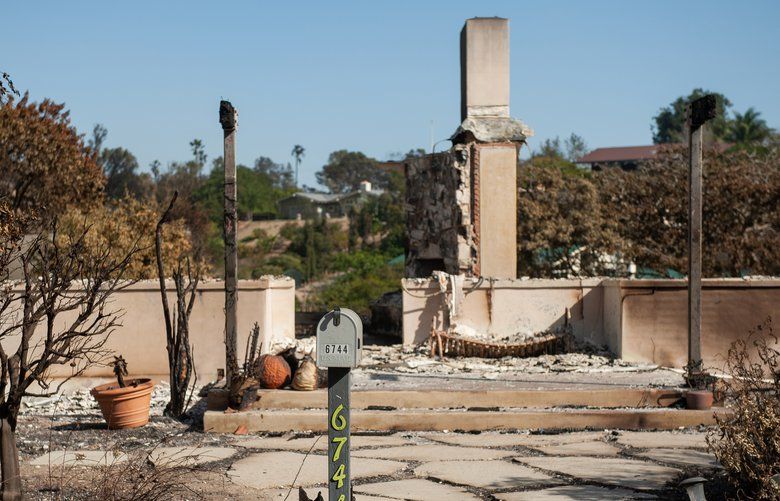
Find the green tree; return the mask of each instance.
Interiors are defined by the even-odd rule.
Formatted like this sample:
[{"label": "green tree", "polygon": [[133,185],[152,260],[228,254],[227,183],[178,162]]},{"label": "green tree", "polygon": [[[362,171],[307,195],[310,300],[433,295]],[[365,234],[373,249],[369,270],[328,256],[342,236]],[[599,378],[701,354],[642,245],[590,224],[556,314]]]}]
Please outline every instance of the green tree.
[{"label": "green tree", "polygon": [[404,205],[405,179],[403,175],[392,171],[388,176],[388,187],[382,195],[370,197],[362,204],[354,206],[349,213],[349,226],[350,248],[357,249],[369,247],[380,252],[389,259],[393,258],[404,252],[406,237],[405,214]]},{"label": "green tree", "polygon": [[566,159],[571,162],[575,162],[586,154],[588,149],[587,144],[582,137],[574,133],[573,133],[563,142],[566,150]]},{"label": "green tree", "polygon": [[310,303],[309,307],[315,309],[326,310],[336,306],[346,307],[362,314],[369,314],[371,301],[390,291],[399,290],[401,280],[403,276],[403,263],[394,264],[390,263],[382,256],[372,253],[361,253],[344,255],[343,263],[345,273],[332,282],[316,292]]},{"label": "green tree", "polygon": [[561,146],[561,142],[559,137],[545,139],[541,144],[540,143],[538,150],[533,153],[533,156],[556,158],[565,158],[565,155]]},{"label": "green tree", "polygon": [[[96,124],[93,128],[92,135],[87,144],[95,154],[97,162],[106,177],[105,193],[109,199],[119,199],[129,195],[139,200],[153,198],[155,191],[155,179],[148,173],[138,173],[138,163],[134,155],[129,151],[121,147],[113,148],[102,148],[109,131],[101,124]],[[159,175],[159,170],[155,176]]]},{"label": "green tree", "polygon": [[385,187],[387,183],[387,175],[377,168],[377,161],[361,152],[353,152],[345,150],[339,150],[330,154],[327,164],[316,175],[317,183],[327,187],[332,193],[346,193],[358,189],[361,181],[365,180],[370,181],[375,187]]},{"label": "green tree", "polygon": [[753,143],[762,143],[770,138],[773,132],[764,119],[760,118],[761,113],[750,107],[743,113],[734,112],[734,119],[730,121],[726,137],[729,142],[742,145]]},{"label": "green tree", "polygon": [[299,186],[298,185],[298,175],[299,167],[301,160],[305,155],[305,148],[300,145],[296,144],[293,148],[291,154],[293,156],[295,163],[295,187]]},{"label": "green tree", "polygon": [[265,156],[259,156],[254,163],[254,170],[259,174],[268,177],[275,188],[289,192],[293,191],[297,186],[297,180],[293,178],[293,172],[289,163],[285,164],[280,164]]},{"label": "green tree", "polygon": [[532,157],[547,157],[553,159],[565,160],[570,163],[574,163],[578,159],[587,153],[587,145],[584,139],[575,133],[571,133],[569,137],[562,142],[559,137],[545,139],[539,146],[537,150],[533,152]]},{"label": "green tree", "polygon": [[667,106],[660,109],[657,115],[653,116],[653,140],[654,144],[671,143],[683,143],[687,141],[685,135],[686,125],[686,108],[689,103],[708,94],[715,94],[718,108],[716,118],[710,121],[705,129],[705,142],[712,142],[725,139],[728,129],[728,111],[733,105],[724,95],[696,88],[686,97],[679,97]]},{"label": "green tree", "polygon": [[304,276],[307,281],[317,278],[324,272],[330,271],[334,263],[333,257],[348,250],[348,236],[338,223],[333,223],[324,218],[316,220],[309,220],[301,227],[293,225],[285,226],[281,231],[280,235],[290,241],[288,252],[300,256],[304,266]]},{"label": "green tree", "polygon": [[138,173],[138,163],[134,155],[129,151],[120,147],[103,150],[100,155],[101,162],[107,180],[105,188],[106,194],[109,198],[118,199],[128,195],[140,200],[149,198],[154,196],[155,188],[153,180],[148,173]]},{"label": "green tree", "polygon": [[[92,132],[92,136],[88,142],[88,146],[95,152],[99,154],[102,150],[102,146],[108,134],[107,129],[101,124],[95,124]],[[100,162],[100,159],[97,160]]]},{"label": "green tree", "polygon": [[193,162],[197,165],[202,169],[206,165],[207,156],[205,152],[205,146],[202,140],[196,138],[191,141],[190,145],[193,155]]},{"label": "green tree", "polygon": [[[587,176],[587,171],[577,167],[564,151],[559,138],[557,137],[550,139],[546,139],[542,142],[537,150],[533,152],[531,158],[522,164],[533,167],[555,169],[566,175],[580,177]],[[581,138],[573,133],[570,138],[565,141],[566,147],[578,148],[585,144],[583,140],[580,145]]]},{"label": "green tree", "polygon": [[[238,192],[237,209],[239,218],[247,220],[252,218],[253,214],[262,213],[276,214],[276,202],[281,196],[283,192],[274,188],[272,179],[266,174],[259,172],[244,165],[238,164],[236,170]],[[221,224],[223,212],[224,174],[221,157],[214,161],[212,170],[202,186],[197,190],[195,197],[202,205],[212,221]]]}]

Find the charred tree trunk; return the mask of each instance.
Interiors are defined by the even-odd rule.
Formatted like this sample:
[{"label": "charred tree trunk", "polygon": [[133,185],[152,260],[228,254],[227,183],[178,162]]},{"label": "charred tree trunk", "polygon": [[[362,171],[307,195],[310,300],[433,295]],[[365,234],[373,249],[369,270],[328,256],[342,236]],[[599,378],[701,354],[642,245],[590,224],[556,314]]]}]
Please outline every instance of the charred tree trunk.
[{"label": "charred tree trunk", "polygon": [[[184,416],[188,402],[188,388],[195,377],[192,349],[189,339],[189,319],[194,304],[195,294],[199,280],[198,262],[193,276],[190,259],[180,257],[176,269],[173,274],[176,296],[175,312],[171,313],[167,295],[164,266],[162,258],[162,232],[164,224],[170,221],[170,215],[179,192],[175,192],[167,209],[157,224],[155,239],[155,245],[158,273],[166,332],[166,347],[168,356],[171,397],[164,410],[164,415],[179,418]],[[185,272],[187,277],[186,284],[184,278]],[[186,260],[186,269],[182,264]]]},{"label": "charred tree trunk", "polygon": [[15,438],[15,431],[7,416],[0,418],[0,468],[2,476],[2,501],[13,501],[22,499],[22,487],[19,466],[18,451]]}]

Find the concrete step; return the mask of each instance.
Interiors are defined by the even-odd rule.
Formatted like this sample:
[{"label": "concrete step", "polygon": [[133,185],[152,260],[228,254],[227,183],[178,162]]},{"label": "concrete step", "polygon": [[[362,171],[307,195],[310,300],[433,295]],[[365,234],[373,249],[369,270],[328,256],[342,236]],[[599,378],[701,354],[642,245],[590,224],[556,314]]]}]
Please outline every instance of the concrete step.
[{"label": "concrete step", "polygon": [[[351,392],[351,404],[353,409],[364,409],[392,407],[398,409],[460,409],[501,407],[522,408],[585,407],[614,408],[632,407],[637,408],[668,407],[682,399],[682,393],[675,389],[665,389],[620,387],[612,389],[582,390],[433,390],[364,390]],[[318,409],[327,407],[327,389],[303,392],[288,390],[258,390],[258,400],[250,407],[257,410],[274,409]],[[208,396],[208,410],[223,410],[227,408],[227,393],[223,390],[212,390]]]},{"label": "concrete step", "polygon": [[[458,430],[471,431],[531,429],[562,430],[609,429],[644,430],[665,429],[714,424],[714,414],[726,412],[722,407],[707,411],[663,408],[631,409],[524,409],[503,408],[489,411],[482,410],[474,411],[443,409],[409,409],[386,411],[352,409],[351,430],[424,431]],[[232,433],[242,424],[251,432],[327,431],[326,411],[322,409],[298,410],[271,410],[266,409],[239,412],[207,411],[204,416],[204,432]]]}]

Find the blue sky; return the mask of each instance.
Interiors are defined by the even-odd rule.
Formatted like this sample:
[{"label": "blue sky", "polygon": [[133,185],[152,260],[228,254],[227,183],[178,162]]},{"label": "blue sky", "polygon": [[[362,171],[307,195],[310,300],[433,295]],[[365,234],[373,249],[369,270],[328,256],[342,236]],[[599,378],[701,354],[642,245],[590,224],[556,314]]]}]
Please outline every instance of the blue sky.
[{"label": "blue sky", "polygon": [[47,97],[67,104],[78,129],[87,134],[97,122],[109,128],[107,145],[128,147],[145,167],[156,158],[163,163],[190,158],[189,140],[201,137],[210,159],[221,154],[221,132],[218,122],[218,99],[229,98],[239,110],[238,160],[249,165],[259,154],[287,162],[294,143],[306,147],[300,180],[309,185],[331,151],[341,149],[359,150],[380,159],[417,147],[429,149],[431,130],[436,141],[448,137],[459,123],[459,33],[465,18],[497,15],[511,19],[511,113],[536,129],[531,148],[546,138],[578,132],[591,147],[648,144],[651,140],[650,118],[665,104],[699,86],[726,94],[739,112],[754,105],[773,128],[780,128],[780,2],[672,1],[634,2],[623,1],[389,2],[92,2],[30,1],[5,3],[0,14],[3,20],[1,69],[10,73],[20,89],[28,89],[35,100]]}]

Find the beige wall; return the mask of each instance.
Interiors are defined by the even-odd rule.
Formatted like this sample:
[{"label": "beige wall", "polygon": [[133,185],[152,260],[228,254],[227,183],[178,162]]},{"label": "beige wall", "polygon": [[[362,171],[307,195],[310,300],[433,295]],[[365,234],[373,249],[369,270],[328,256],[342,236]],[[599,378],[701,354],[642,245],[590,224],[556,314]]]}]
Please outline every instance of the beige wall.
[{"label": "beige wall", "polygon": [[[168,374],[167,355],[165,344],[165,330],[160,297],[159,287],[156,281],[142,281],[114,294],[110,308],[124,311],[122,325],[110,336],[107,347],[127,360],[130,375],[163,376]],[[261,328],[261,334],[270,333],[274,336],[294,338],[294,281],[286,278],[265,278],[257,280],[240,280],[238,291],[238,333],[239,363],[243,361],[247,338],[254,323],[258,322]],[[218,368],[225,367],[224,322],[224,286],[222,281],[213,281],[202,284],[198,289],[190,323],[190,333],[199,382],[204,383],[214,379]],[[112,376],[111,367],[92,367],[84,376]],[[70,367],[58,366],[52,372],[53,377],[70,374]],[[18,339],[11,338],[2,342],[5,349],[14,349],[18,344]],[[169,294],[169,301],[175,301],[175,294]],[[59,320],[63,322],[68,318],[64,316]]]},{"label": "beige wall", "polygon": [[[687,363],[687,293],[686,282],[679,280],[651,280],[636,286],[633,281],[622,281],[610,283],[605,287],[619,289],[622,303],[621,332],[621,357],[627,360],[652,362],[666,366],[681,367]],[[768,317],[780,320],[780,280],[704,280],[702,292],[702,356],[706,366],[722,370],[725,355],[732,342],[747,335],[748,331],[760,324]]]},{"label": "beige wall", "polygon": [[479,213],[478,217],[479,259],[479,275],[483,277],[504,278],[513,278],[517,276],[517,151],[514,143],[498,145],[478,145],[478,164],[474,167],[479,169],[478,195]]},{"label": "beige wall", "polygon": [[[599,279],[575,280],[549,280],[485,279],[466,279],[464,288],[466,292],[459,322],[472,328],[499,336],[520,333],[536,333],[552,327],[564,324],[568,312],[570,322],[577,336],[599,344],[604,344],[602,324],[602,291]],[[436,283],[427,279],[405,279],[403,298],[403,344],[420,343],[429,337],[433,317],[442,318],[442,296]]]},{"label": "beige wall", "polygon": [[[494,280],[492,286],[488,280],[467,279],[464,288],[466,293],[459,322],[481,331],[500,335],[537,332],[562,324],[567,314],[576,337],[598,345],[605,345],[619,357],[632,361],[654,363],[664,366],[681,367],[687,363],[687,287],[685,280],[621,280],[599,279],[573,280]],[[770,316],[780,320],[780,279],[705,279],[703,285],[703,318],[702,347],[705,366],[720,369],[729,345]],[[428,279],[406,279],[403,283],[403,340],[404,344],[420,343],[429,337],[433,316],[442,319],[442,298],[438,286]]]}]

